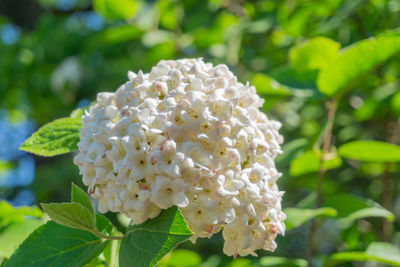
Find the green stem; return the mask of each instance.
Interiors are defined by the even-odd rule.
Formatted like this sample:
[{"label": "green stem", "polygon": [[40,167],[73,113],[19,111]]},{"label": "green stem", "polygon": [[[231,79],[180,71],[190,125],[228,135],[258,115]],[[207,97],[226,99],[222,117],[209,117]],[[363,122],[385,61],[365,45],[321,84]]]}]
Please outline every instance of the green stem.
[{"label": "green stem", "polygon": [[325,163],[326,161],[326,157],[329,151],[330,145],[331,147],[332,132],[334,121],[338,103],[337,100],[333,100],[327,103],[328,116],[327,114],[327,124],[325,130],[322,147],[320,166],[319,172],[318,173],[316,193],[316,200],[314,204],[314,208],[319,208],[321,200],[321,196],[323,180],[326,169]]},{"label": "green stem", "polygon": [[93,231],[93,232],[97,237],[110,240],[121,240],[125,237],[123,236],[111,236],[105,235],[98,231]]},{"label": "green stem", "polygon": [[[326,163],[326,155],[328,154],[330,146],[331,146],[332,132],[334,121],[338,103],[338,99],[333,99],[327,103],[326,107],[328,112],[327,117],[327,123],[324,131],[322,147],[320,166],[317,178],[317,186],[315,190],[316,198],[314,204],[314,208],[319,208],[321,204],[321,200],[322,188],[324,177],[326,170],[325,161]],[[315,220],[312,220],[310,226],[308,242],[309,240],[309,249],[307,257],[308,262],[308,266],[311,266],[311,258],[315,251],[313,246],[315,234],[317,229],[317,225]]]},{"label": "green stem", "polygon": [[114,267],[116,260],[118,244],[119,241],[117,240],[113,240],[111,246],[111,253],[110,258],[109,267]]}]

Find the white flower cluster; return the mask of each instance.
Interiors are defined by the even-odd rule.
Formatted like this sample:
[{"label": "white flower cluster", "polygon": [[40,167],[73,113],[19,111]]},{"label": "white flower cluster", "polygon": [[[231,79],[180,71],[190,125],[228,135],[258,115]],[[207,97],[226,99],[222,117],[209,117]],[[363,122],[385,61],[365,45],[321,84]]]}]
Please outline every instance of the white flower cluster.
[{"label": "white flower cluster", "polygon": [[283,222],[286,216],[281,209],[282,193],[275,184],[281,174],[276,170],[274,160],[281,151],[280,146],[283,140],[278,131],[281,123],[269,119],[257,109],[263,104],[254,87],[240,83],[224,64],[215,66],[200,59],[184,59],[175,61],[160,61],[148,74],[128,72],[129,80],[114,93],[98,93],[97,103],[84,114],[79,146],[80,153],[74,158],[92,197],[99,199],[99,212],[122,212],[138,224],[157,216],[161,210],[175,205],[179,207],[193,233],[193,242],[199,237],[208,237],[222,230],[224,241],[224,253],[228,255],[256,255],[255,250],[264,249],[273,251],[276,247],[274,240],[278,233],[284,234],[285,227]]}]

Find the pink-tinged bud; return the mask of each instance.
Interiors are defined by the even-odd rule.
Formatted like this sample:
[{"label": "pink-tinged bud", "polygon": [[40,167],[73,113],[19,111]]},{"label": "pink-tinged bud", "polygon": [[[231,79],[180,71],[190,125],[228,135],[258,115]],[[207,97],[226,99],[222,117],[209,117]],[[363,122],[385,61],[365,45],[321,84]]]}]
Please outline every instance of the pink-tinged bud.
[{"label": "pink-tinged bud", "polygon": [[139,189],[144,190],[149,190],[149,186],[145,184],[141,183],[139,183]]},{"label": "pink-tinged bud", "polygon": [[236,250],[233,255],[233,258],[236,259],[238,255],[238,250]]},{"label": "pink-tinged bud", "polygon": [[276,234],[279,230],[277,225],[273,223],[268,222],[264,223],[264,224],[267,230],[270,234]]},{"label": "pink-tinged bud", "polygon": [[206,225],[205,227],[205,231],[209,234],[213,234],[215,230],[215,225]]}]

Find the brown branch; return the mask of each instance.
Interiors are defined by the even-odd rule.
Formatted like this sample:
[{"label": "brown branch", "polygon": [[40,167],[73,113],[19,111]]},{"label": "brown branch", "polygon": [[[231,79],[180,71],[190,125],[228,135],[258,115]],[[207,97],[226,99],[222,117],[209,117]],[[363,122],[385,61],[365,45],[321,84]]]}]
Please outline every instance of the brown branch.
[{"label": "brown branch", "polygon": [[[392,206],[393,196],[393,185],[390,173],[390,169],[391,165],[390,163],[386,163],[385,169],[382,182],[383,184],[383,189],[381,199],[383,208],[387,210],[392,211],[393,205]],[[388,242],[389,241],[393,231],[393,222],[388,221],[386,218],[382,218],[381,240],[384,242]]]},{"label": "brown branch", "polygon": [[[392,180],[390,172],[391,167],[391,163],[386,163],[384,172],[382,180],[383,189],[381,197],[381,202],[383,207],[387,210],[392,211],[393,209],[393,203],[394,189]],[[395,123],[391,123],[389,118],[386,123],[386,140],[388,143],[397,144],[398,142],[400,127],[400,117]],[[393,222],[387,221],[384,217],[382,220],[381,239],[384,243],[389,241],[393,231]]]},{"label": "brown branch", "polygon": [[321,204],[321,194],[324,175],[326,171],[326,165],[325,167],[326,157],[327,156],[330,146],[331,146],[332,132],[334,121],[335,116],[337,108],[337,100],[331,100],[333,101],[327,103],[327,109],[328,111],[326,129],[325,127],[322,149],[320,167],[318,174],[317,182],[316,195],[316,200],[314,204],[314,208],[318,208]]}]

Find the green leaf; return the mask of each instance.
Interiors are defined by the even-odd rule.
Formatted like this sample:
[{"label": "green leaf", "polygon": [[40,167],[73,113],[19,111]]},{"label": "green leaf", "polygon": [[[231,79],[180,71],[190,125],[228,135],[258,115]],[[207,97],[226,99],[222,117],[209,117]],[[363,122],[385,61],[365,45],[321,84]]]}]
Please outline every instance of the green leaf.
[{"label": "green leaf", "polygon": [[227,261],[226,265],[228,267],[257,267],[257,265],[249,259],[243,258],[238,258],[229,262],[229,265]]},{"label": "green leaf", "polygon": [[97,214],[96,215],[96,227],[100,232],[104,234],[108,234],[110,235],[113,231],[114,226],[113,225],[109,220],[108,218],[103,215]]},{"label": "green leaf", "polygon": [[82,204],[76,203],[53,203],[49,204],[41,204],[44,210],[54,222],[70,227],[91,231],[96,230],[96,221],[95,217],[88,208],[84,207]]},{"label": "green leaf", "polygon": [[113,224],[104,215],[96,214],[91,203],[90,198],[86,192],[76,185],[72,183],[71,192],[71,201],[82,205],[90,211],[96,218],[96,228],[101,232],[104,234],[111,234],[113,230]]},{"label": "green leaf", "polygon": [[71,152],[77,150],[77,144],[79,141],[79,134],[81,126],[82,126],[80,118],[62,118],[47,124],[42,127],[29,138],[25,142],[19,149],[35,154],[42,156],[53,156],[57,155]]},{"label": "green leaf", "polygon": [[142,35],[142,31],[137,27],[134,25],[122,25],[120,26],[115,27],[111,28],[108,28],[101,32],[101,42],[104,43],[109,43],[114,44],[128,42],[137,39]]},{"label": "green leaf", "polygon": [[0,201],[0,226],[8,224],[14,222],[19,222],[24,221],[27,216],[38,217],[42,217],[43,213],[38,207],[34,206],[35,207],[30,207],[24,206],[16,208],[12,207],[7,201]]},{"label": "green leaf", "polygon": [[304,267],[308,266],[307,261],[303,259],[296,259],[280,257],[268,256],[264,256],[266,257],[261,257],[259,262],[260,266],[277,267],[279,266],[284,267]]},{"label": "green leaf", "polygon": [[400,36],[394,36],[387,35],[381,37],[371,38],[357,42],[353,45],[342,50],[341,54],[326,65],[319,73],[317,80],[317,84],[320,92],[329,96],[335,95],[347,88],[347,86],[362,75],[370,71],[391,57],[400,52]]},{"label": "green leaf", "polygon": [[191,230],[188,228],[184,219],[180,212],[176,207],[172,207],[172,208],[162,211],[159,216],[144,223],[140,225],[133,225],[129,227],[121,244],[119,257],[120,267],[139,266],[143,267],[148,266],[153,266],[166,254],[178,244],[188,239],[192,234]]},{"label": "green leaf", "polygon": [[88,263],[101,253],[107,245],[108,241],[105,242],[89,232],[63,226],[50,221],[33,232],[20,246],[6,263],[5,267],[18,267],[22,266],[29,267],[44,266],[48,267],[52,266],[56,267],[60,266],[79,267],[83,266]]},{"label": "green leaf", "polygon": [[300,151],[307,145],[308,141],[306,138],[300,138],[294,140],[287,143],[282,146],[283,153],[278,156],[276,160],[276,162],[288,164],[299,152]]},{"label": "green leaf", "polygon": [[369,217],[381,217],[385,218],[389,221],[393,221],[394,217],[393,213],[385,209],[374,201],[367,199],[363,199],[352,195],[344,194],[340,194],[328,198],[324,205],[331,207],[337,210],[338,214],[336,218],[340,227],[346,228],[352,225],[356,220]]},{"label": "green leaf", "polygon": [[25,220],[25,221],[14,223],[4,229],[0,233],[0,258],[9,258],[12,254],[18,247],[31,233],[36,228],[43,224],[43,221],[39,220]]},{"label": "green leaf", "polygon": [[157,265],[157,267],[195,267],[199,266],[202,260],[200,256],[195,252],[190,250],[184,249],[178,249],[174,250],[165,256]]},{"label": "green leaf", "polygon": [[274,20],[270,17],[266,17],[255,20],[248,21],[244,21],[240,22],[243,24],[243,31],[249,33],[264,33],[266,32],[274,26]]},{"label": "green leaf", "polygon": [[276,69],[268,74],[274,79],[275,79],[281,83],[291,87],[292,88],[302,88],[298,91],[303,91],[304,97],[310,97],[314,96],[317,91],[316,85],[315,83],[318,72],[317,70],[307,71],[302,71],[300,72],[294,69],[291,65],[287,64]]},{"label": "green leaf", "polygon": [[90,262],[83,267],[104,267],[105,265],[100,258],[101,257],[97,257],[95,258]]},{"label": "green leaf", "polygon": [[328,266],[332,266],[344,261],[375,261],[396,266],[400,266],[400,251],[397,247],[393,245],[388,243],[378,242],[372,242],[364,252],[343,252],[334,254],[331,256],[330,263]]},{"label": "green leaf", "polygon": [[12,168],[12,164],[10,162],[4,161],[0,159],[0,173],[10,170]]},{"label": "green leaf", "polygon": [[286,86],[281,84],[275,80],[271,78],[266,75],[259,73],[257,73],[253,76],[252,83],[256,88],[257,89],[257,93],[263,95],[284,96],[290,96],[291,94],[290,88]]},{"label": "green leaf", "polygon": [[391,99],[391,107],[393,111],[396,115],[400,115],[400,91],[396,92],[398,93],[395,93]]},{"label": "green leaf", "polygon": [[[336,5],[335,15],[328,18],[324,21],[320,23],[318,23],[317,28],[317,33],[320,35],[326,34],[331,31],[340,28],[343,24],[344,26],[344,21],[349,21],[349,17],[351,17],[362,4],[364,0],[351,0],[353,1],[335,2],[330,2],[332,3],[336,3],[337,7]],[[328,2],[323,2],[326,3]]]},{"label": "green leaf", "polygon": [[183,8],[180,4],[179,2],[175,2],[167,0],[160,0],[156,2],[160,15],[160,19],[159,17],[160,22],[159,22],[162,27],[167,29],[169,30],[173,30],[177,27],[178,27],[180,23],[182,20],[184,12]]},{"label": "green leaf", "polygon": [[337,57],[340,47],[340,43],[334,41],[330,39],[323,37],[318,37],[309,40],[290,49],[289,54],[289,59],[291,64],[295,69],[300,70],[313,70],[320,69],[324,67],[332,60]]},{"label": "green leaf", "polygon": [[[321,158],[320,151],[309,150],[300,156],[291,161],[290,168],[290,176],[298,176],[306,174],[318,172],[320,168],[321,163],[320,156]],[[335,154],[329,154],[325,163],[325,169],[328,170],[333,169],[338,167],[342,164],[342,160]]]},{"label": "green leaf", "polygon": [[309,97],[314,94],[312,90],[307,89],[300,89],[287,86],[264,74],[260,73],[256,73],[253,77],[252,84],[256,87],[257,93],[262,95],[269,96],[285,97],[290,96],[305,97]]},{"label": "green leaf", "polygon": [[338,153],[341,157],[352,159],[364,161],[383,162],[400,162],[400,146],[388,143],[376,141],[355,141],[353,142],[347,143],[339,147]]},{"label": "green leaf", "polygon": [[129,19],[133,17],[137,13],[138,9],[138,4],[136,0],[94,0],[93,3],[94,10],[99,14],[106,18],[111,19]]},{"label": "green leaf", "polygon": [[354,109],[353,116],[354,118],[359,121],[366,121],[371,120],[371,118],[375,115],[379,114],[377,111],[379,107],[380,101],[374,98],[368,98],[363,101],[363,105],[359,108],[355,110]]},{"label": "green leaf", "polygon": [[284,209],[284,213],[287,215],[287,219],[285,221],[286,229],[289,230],[293,228],[297,227],[303,224],[316,217],[324,216],[327,217],[334,217],[338,214],[334,208],[327,207],[323,207],[325,208],[311,209],[289,208]]},{"label": "green leaf", "polygon": [[82,204],[85,207],[94,215],[95,214],[90,198],[86,192],[82,189],[73,183],[72,182],[71,191],[71,201],[73,202]]},{"label": "green leaf", "polygon": [[372,242],[368,247],[366,251],[366,254],[374,256],[377,258],[384,259],[393,263],[395,262],[398,265],[400,265],[400,249],[392,244],[380,242]]}]

